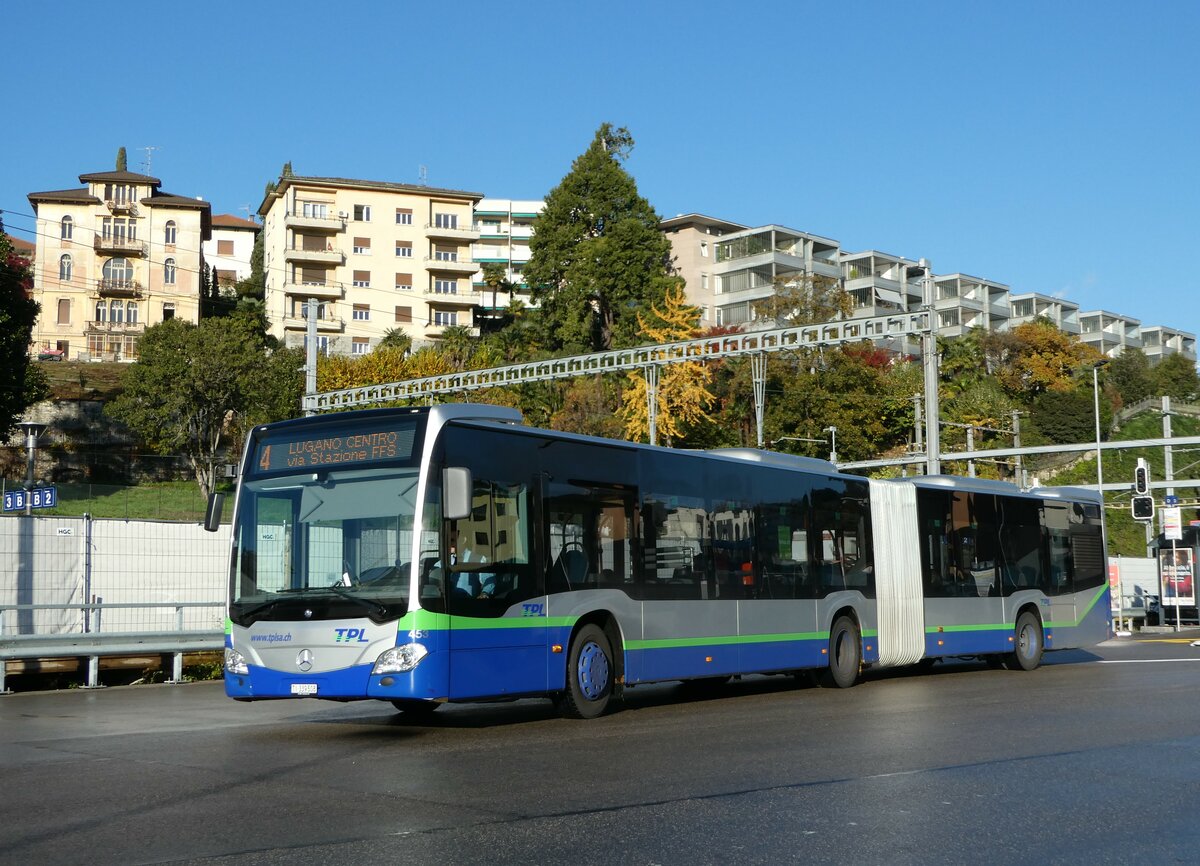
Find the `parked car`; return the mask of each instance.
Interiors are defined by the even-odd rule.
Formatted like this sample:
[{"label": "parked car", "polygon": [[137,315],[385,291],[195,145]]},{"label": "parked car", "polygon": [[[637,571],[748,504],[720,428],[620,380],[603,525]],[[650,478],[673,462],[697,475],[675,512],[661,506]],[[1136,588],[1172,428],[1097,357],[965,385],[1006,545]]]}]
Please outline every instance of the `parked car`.
[{"label": "parked car", "polygon": [[64,354],[62,350],[46,350],[41,352],[37,356],[37,360],[42,361],[62,361]]}]

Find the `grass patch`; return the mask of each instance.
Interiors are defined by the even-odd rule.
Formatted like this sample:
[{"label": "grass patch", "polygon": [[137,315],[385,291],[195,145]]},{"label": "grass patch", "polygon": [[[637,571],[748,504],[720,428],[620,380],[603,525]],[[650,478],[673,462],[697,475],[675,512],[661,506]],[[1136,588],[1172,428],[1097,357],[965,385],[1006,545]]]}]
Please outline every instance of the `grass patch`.
[{"label": "grass patch", "polygon": [[122,393],[121,382],[130,365],[126,363],[105,362],[61,361],[57,362],[37,362],[38,368],[45,376],[53,400],[110,400]]},{"label": "grass patch", "polygon": [[[80,516],[88,512],[93,518],[142,519],[184,522],[202,522],[207,504],[195,481],[164,481],[134,486],[70,483],[56,483],[59,500],[56,508],[36,510],[38,516],[57,515]],[[228,523],[231,510],[227,506],[224,517]]]}]

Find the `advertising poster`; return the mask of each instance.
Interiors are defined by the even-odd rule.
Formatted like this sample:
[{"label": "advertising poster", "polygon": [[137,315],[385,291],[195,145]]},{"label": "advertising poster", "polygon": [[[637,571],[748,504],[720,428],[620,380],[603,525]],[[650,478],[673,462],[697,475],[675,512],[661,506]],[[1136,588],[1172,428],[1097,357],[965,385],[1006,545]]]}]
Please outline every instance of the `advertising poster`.
[{"label": "advertising poster", "polygon": [[1114,617],[1119,616],[1123,603],[1121,587],[1120,568],[1119,564],[1110,560],[1108,567],[1108,574],[1110,593],[1110,608]]},{"label": "advertising poster", "polygon": [[1195,589],[1193,552],[1191,548],[1178,548],[1159,550],[1160,567],[1163,591],[1163,606],[1195,606]]}]

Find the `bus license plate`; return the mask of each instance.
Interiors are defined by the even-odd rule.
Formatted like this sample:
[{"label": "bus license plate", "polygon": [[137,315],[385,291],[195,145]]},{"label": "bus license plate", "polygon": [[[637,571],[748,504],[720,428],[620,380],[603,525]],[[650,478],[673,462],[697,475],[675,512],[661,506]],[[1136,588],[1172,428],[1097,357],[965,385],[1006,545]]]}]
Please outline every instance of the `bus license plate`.
[{"label": "bus license plate", "polygon": [[291,686],[291,694],[297,696],[311,696],[317,694],[318,688],[317,683],[293,683]]}]

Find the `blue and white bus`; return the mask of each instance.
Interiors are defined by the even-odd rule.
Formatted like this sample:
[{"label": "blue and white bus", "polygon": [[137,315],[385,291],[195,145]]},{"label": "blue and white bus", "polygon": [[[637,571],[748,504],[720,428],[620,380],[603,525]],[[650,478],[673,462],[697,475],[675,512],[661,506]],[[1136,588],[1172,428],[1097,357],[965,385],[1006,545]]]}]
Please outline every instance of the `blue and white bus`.
[{"label": "blue and white bus", "polygon": [[1024,492],[1007,483],[943,476],[877,481],[839,473],[824,461],[748,449],[683,451],[529,428],[514,409],[461,404],[330,414],[260,426],[248,438],[235,504],[225,661],[226,693],[239,701],[304,697],[340,701],[378,699],[417,714],[450,702],[546,696],[572,717],[601,715],[625,689],[646,683],[683,680],[717,681],[744,674],[816,672],[832,685],[851,687],[865,670],[953,657],[982,658],[1027,670],[1039,665],[1043,651],[1099,643],[1111,628],[1099,496],[1089,491],[1062,488]]}]

